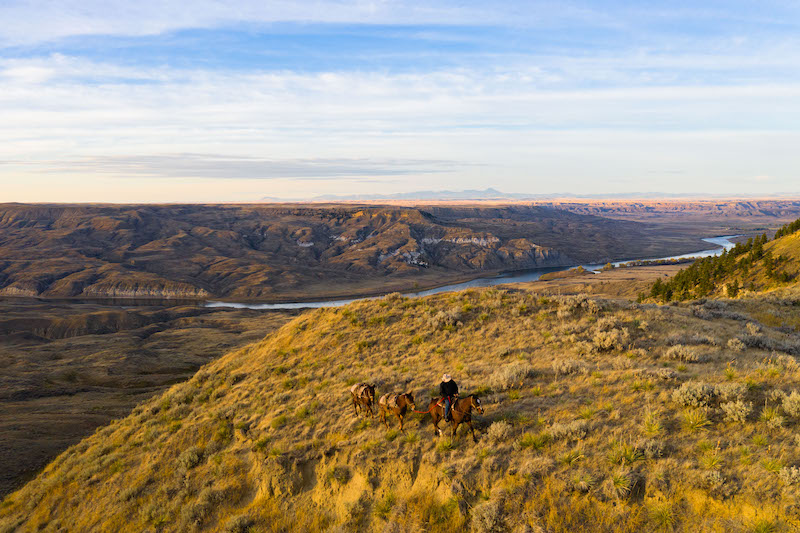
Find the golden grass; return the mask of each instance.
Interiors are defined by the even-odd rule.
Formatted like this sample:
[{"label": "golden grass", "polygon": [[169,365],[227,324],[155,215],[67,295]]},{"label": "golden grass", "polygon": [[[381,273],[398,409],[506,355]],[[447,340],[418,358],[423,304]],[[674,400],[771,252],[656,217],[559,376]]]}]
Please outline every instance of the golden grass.
[{"label": "golden grass", "polygon": [[[693,305],[662,306],[593,301],[578,297],[542,297],[527,291],[485,289],[412,300],[398,296],[305,313],[264,340],[235,351],[202,368],[190,381],[177,385],[64,452],[34,480],[0,504],[0,531],[56,530],[61,525],[75,531],[122,530],[186,530],[321,531],[337,526],[346,531],[490,531],[492,527],[551,531],[751,531],[767,526],[778,532],[796,527],[797,490],[781,481],[781,468],[800,464],[795,436],[798,421],[784,414],[776,390],[788,393],[800,377],[794,357],[757,348],[731,352],[726,341],[742,334],[751,310],[785,312],[782,304],[759,298],[723,304],[743,318],[709,320],[696,317]],[[414,417],[407,421],[405,434],[386,432],[378,422],[353,416],[347,385],[357,381],[375,381],[379,392],[413,390],[418,408],[425,409],[443,371],[452,373],[465,394],[481,391],[486,414],[477,418],[478,445],[461,429],[457,438],[435,438],[428,418]],[[745,423],[726,423],[718,404],[688,410],[673,399],[672,391],[690,380],[714,384],[747,383],[745,399],[755,405]],[[527,363],[528,375],[505,390],[487,388],[501,369]],[[702,356],[703,363],[667,359],[669,346],[685,343]],[[776,342],[787,336],[763,323],[759,335]],[[781,426],[762,419],[766,408],[786,417]],[[598,334],[610,331],[625,343],[610,346]],[[505,425],[487,438],[488,427],[501,420]],[[439,313],[452,314],[453,322],[444,321]]]}]

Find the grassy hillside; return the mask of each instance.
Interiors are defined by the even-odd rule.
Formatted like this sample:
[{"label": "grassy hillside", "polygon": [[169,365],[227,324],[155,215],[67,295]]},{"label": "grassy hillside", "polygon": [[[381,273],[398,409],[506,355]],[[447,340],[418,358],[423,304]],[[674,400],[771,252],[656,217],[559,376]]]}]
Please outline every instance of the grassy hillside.
[{"label": "grassy hillside", "polygon": [[779,229],[771,242],[765,234],[751,239],[716,257],[709,257],[697,261],[665,282],[658,280],[654,283],[648,294],[641,295],[640,300],[648,296],[665,301],[690,299],[724,295],[730,297],[736,297],[745,290],[754,293],[795,286],[800,280],[800,219]]},{"label": "grassy hillside", "polygon": [[[764,298],[661,306],[594,300],[575,296],[543,298],[522,290],[487,289],[416,299],[392,295],[380,300],[306,312],[263,340],[205,365],[190,381],[175,386],[61,454],[36,479],[0,503],[0,531],[494,531],[787,531],[799,528],[800,451],[797,438],[800,404],[798,391],[800,339],[794,330],[774,328],[763,321],[782,322],[796,315],[795,301]],[[476,445],[467,436],[435,438],[428,419],[407,423],[405,434],[379,426],[375,420],[354,417],[348,402],[348,386],[361,379],[376,382],[378,392],[413,389],[420,407],[430,398],[443,370],[452,373],[464,392],[480,394],[487,412],[478,421],[479,441]]]},{"label": "grassy hillside", "polygon": [[22,205],[0,204],[0,295],[49,297],[176,298],[194,299],[217,298],[271,300],[326,297],[404,290],[456,281],[487,273],[541,267],[570,265],[579,262],[669,254],[703,247],[696,236],[675,236],[650,225],[576,214],[543,207],[454,207],[432,206],[424,208],[337,206],[225,205],[115,206]]}]

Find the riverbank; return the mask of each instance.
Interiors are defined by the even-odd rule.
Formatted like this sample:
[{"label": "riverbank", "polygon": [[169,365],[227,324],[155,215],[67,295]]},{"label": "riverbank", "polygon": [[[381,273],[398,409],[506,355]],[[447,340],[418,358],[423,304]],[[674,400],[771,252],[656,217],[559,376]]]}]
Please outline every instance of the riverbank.
[{"label": "riverbank", "polygon": [[[529,283],[539,280],[542,275],[579,268],[594,272],[598,271],[605,265],[599,264],[585,264],[562,267],[552,267],[499,274],[492,277],[483,277],[460,283],[443,285],[439,287],[412,293],[404,293],[410,297],[426,296],[445,292],[455,292],[472,288],[477,288],[516,283]],[[356,297],[333,300],[301,301],[278,303],[266,303],[232,302],[220,300],[206,303],[206,307],[227,307],[268,310],[336,307],[358,301],[376,297],[394,291],[385,291],[377,295],[365,297]],[[720,254],[724,250],[732,248],[735,244],[734,240],[742,235],[729,235],[725,236],[708,237],[702,240],[714,245],[714,248],[667,257],[639,259],[628,259],[611,263],[615,266],[623,265],[633,261],[657,261],[684,260],[691,257],[701,258]]]}]

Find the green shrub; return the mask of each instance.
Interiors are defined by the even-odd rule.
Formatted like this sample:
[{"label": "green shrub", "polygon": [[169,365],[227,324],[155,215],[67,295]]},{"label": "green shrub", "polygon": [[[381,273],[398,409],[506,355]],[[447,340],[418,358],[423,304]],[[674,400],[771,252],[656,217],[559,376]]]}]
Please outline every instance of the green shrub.
[{"label": "green shrub", "polygon": [[579,361],[568,359],[557,359],[552,364],[552,368],[557,376],[562,376],[572,374],[579,372],[585,371],[585,366]]},{"label": "green shrub", "polygon": [[700,362],[700,356],[695,351],[688,347],[683,345],[676,345],[667,349],[665,353],[665,359],[687,362]]},{"label": "green shrub", "polygon": [[800,395],[797,391],[793,391],[788,395],[783,398],[782,405],[783,411],[789,416],[796,418],[800,417]]},{"label": "green shrub", "polygon": [[195,446],[186,450],[179,456],[178,461],[180,466],[187,470],[191,469],[198,465],[203,460],[204,449]]},{"label": "green shrub", "polygon": [[720,407],[724,413],[724,419],[729,422],[740,423],[744,423],[752,410],[752,403],[747,403],[741,400],[722,403]]},{"label": "green shrub", "polygon": [[762,411],[760,417],[761,420],[766,423],[767,427],[771,429],[778,429],[784,425],[784,417],[780,415],[778,410],[776,407],[766,406]]},{"label": "green shrub", "polygon": [[498,421],[493,423],[488,429],[486,435],[487,439],[491,442],[496,443],[502,442],[508,439],[513,429],[511,425],[504,421]]},{"label": "green shrub", "polygon": [[791,486],[795,486],[800,485],[800,468],[793,466],[791,467],[783,467],[779,472],[779,477],[786,485]]},{"label": "green shrub", "polygon": [[239,515],[230,518],[225,524],[224,529],[224,533],[247,533],[255,523],[253,519],[247,515]]},{"label": "green shrub", "polygon": [[533,367],[527,362],[516,361],[502,366],[495,370],[488,379],[489,386],[496,390],[505,390],[515,385],[522,385],[523,381],[534,374]]},{"label": "green shrub", "polygon": [[581,440],[586,437],[589,429],[589,425],[587,421],[583,420],[577,420],[572,422],[564,424],[558,423],[554,424],[548,428],[548,432],[554,441],[564,440],[569,441]]},{"label": "green shrub", "polygon": [[505,520],[505,514],[501,502],[495,501],[489,501],[473,508],[471,523],[471,530],[476,533],[492,533],[504,531],[508,530]]},{"label": "green shrub", "polygon": [[672,397],[673,401],[681,405],[692,407],[705,407],[709,405],[716,399],[717,393],[716,388],[712,385],[705,383],[689,381],[683,384],[672,392]]}]

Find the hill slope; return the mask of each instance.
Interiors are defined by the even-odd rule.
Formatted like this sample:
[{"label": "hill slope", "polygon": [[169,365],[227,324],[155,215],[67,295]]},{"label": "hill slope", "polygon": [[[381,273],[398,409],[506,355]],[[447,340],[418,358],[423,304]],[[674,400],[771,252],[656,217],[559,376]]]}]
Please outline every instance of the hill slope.
[{"label": "hill slope", "polygon": [[542,207],[470,208],[431,207],[425,208],[334,206],[83,206],[6,204],[0,207],[0,295],[49,297],[172,298],[284,299],[329,297],[389,291],[436,285],[488,273],[531,268],[569,265],[578,262],[647,256],[700,249],[704,245],[694,237],[664,235],[654,227],[634,222],[616,221]]},{"label": "hill slope", "polygon": [[[620,531],[780,531],[798,527],[800,457],[795,436],[800,412],[800,395],[791,389],[800,377],[800,336],[760,324],[757,317],[795,314],[792,300],[757,299],[662,306],[595,301],[580,297],[541,298],[524,291],[488,289],[417,299],[396,297],[307,312],[263,340],[208,364],[189,381],[176,386],[63,453],[37,478],[0,504],[0,531],[188,531],[321,531],[464,531]],[[379,392],[413,390],[422,408],[444,370],[452,373],[465,393],[480,393],[487,411],[478,421],[479,440],[435,438],[428,420],[408,422],[405,434],[385,430],[374,421],[354,417],[348,402],[348,386],[358,380],[374,381]]]},{"label": "hill slope", "polygon": [[657,280],[651,288],[648,296],[666,301],[675,300],[684,300],[709,296],[723,296],[737,297],[743,289],[752,292],[761,292],[796,287],[800,279],[800,219],[794,222],[786,225],[777,231],[773,240],[769,241],[765,234],[737,245],[730,250],[717,257],[709,257],[697,261],[665,282]]}]

